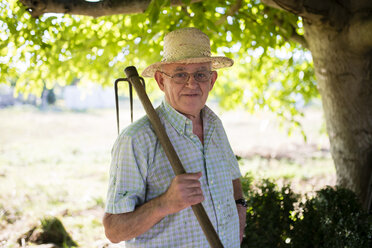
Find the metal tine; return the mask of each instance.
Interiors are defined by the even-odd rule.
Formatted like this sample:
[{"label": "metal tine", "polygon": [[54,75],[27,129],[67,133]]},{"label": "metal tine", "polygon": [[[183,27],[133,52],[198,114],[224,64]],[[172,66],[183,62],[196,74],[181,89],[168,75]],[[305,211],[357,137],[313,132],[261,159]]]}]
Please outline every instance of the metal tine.
[{"label": "metal tine", "polygon": [[[118,136],[120,132],[119,112],[118,90],[118,83],[122,81],[127,81],[129,85],[129,89],[130,107],[131,123],[133,123],[133,87],[129,80],[126,78],[120,78],[116,80],[115,81],[114,85],[115,95],[116,115],[117,119],[117,126]],[[145,90],[146,90],[145,85],[145,80],[141,77],[140,76],[140,80]]]},{"label": "metal tine", "polygon": [[130,101],[130,105],[131,123],[133,123],[133,92],[132,85],[128,80],[129,86],[129,91]]},{"label": "metal tine", "polygon": [[118,136],[120,131],[119,122],[119,110],[118,93],[118,83],[121,81],[127,81],[127,79],[125,78],[120,78],[116,80],[115,81],[114,85],[115,97],[116,113],[117,123],[117,128]]},{"label": "metal tine", "polygon": [[120,129],[119,112],[119,108],[118,91],[118,83],[122,81],[127,81],[129,83],[130,87],[131,85],[127,78],[118,78],[120,79],[116,79],[114,84],[115,96],[116,113],[117,124],[117,128],[118,136],[120,133]]}]

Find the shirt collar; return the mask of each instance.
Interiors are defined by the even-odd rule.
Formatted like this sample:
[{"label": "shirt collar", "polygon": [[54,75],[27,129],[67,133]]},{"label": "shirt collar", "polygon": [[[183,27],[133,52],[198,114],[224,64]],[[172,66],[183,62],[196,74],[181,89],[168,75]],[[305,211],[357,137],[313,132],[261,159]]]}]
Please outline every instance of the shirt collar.
[{"label": "shirt collar", "polygon": [[203,109],[202,110],[202,115],[203,121],[204,123],[206,119],[207,121],[207,123],[214,123],[218,118],[216,114],[207,106],[205,105]]},{"label": "shirt collar", "polygon": [[162,103],[165,114],[165,116],[168,121],[180,134],[185,134],[186,124],[191,124],[191,120],[190,120],[185,116],[180,113],[176,110],[164,99]]},{"label": "shirt collar", "polygon": [[[165,114],[166,117],[168,121],[179,133],[183,134],[187,132],[187,129],[191,128],[191,133],[192,131],[192,124],[191,120],[176,110],[164,99],[162,103]],[[217,119],[218,118],[209,107],[205,106],[202,110],[202,114],[201,114],[203,121],[204,129],[205,131],[208,124],[208,129],[214,126],[214,123]]]}]

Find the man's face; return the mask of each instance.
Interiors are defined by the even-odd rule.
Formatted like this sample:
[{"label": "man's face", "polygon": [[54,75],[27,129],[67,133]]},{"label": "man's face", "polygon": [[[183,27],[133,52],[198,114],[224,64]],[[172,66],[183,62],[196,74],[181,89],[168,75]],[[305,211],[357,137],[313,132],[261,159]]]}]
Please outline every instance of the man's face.
[{"label": "man's face", "polygon": [[[203,82],[197,82],[193,76],[195,72],[200,72],[209,74],[211,70],[211,63],[197,63],[193,64],[167,64],[162,66],[162,71],[157,71],[155,74],[155,78],[161,90],[165,93],[165,97],[168,103],[179,112],[186,115],[191,115],[195,117],[200,114],[201,109],[203,108],[210,92],[217,78],[217,74],[215,71],[211,72],[210,80]],[[174,78],[168,76],[181,75],[177,73],[186,73],[191,73],[188,81],[182,84],[176,83]]]}]

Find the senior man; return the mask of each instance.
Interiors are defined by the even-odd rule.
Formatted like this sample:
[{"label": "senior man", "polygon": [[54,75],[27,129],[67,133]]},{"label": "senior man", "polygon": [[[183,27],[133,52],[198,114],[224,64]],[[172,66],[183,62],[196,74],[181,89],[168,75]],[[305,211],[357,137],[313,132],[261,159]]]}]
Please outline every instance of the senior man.
[{"label": "senior man", "polygon": [[176,176],[146,116],[127,127],[116,140],[112,152],[112,159],[106,212],[103,220],[106,236],[114,243],[125,241],[125,247],[209,247],[208,242],[190,206],[195,204],[202,203],[224,247],[239,247],[244,229],[246,208],[242,193],[239,168],[220,120],[205,104],[209,93],[212,89],[217,78],[216,69],[232,66],[233,62],[230,58],[211,56],[209,37],[197,28],[185,28],[170,32],[164,38],[163,60],[146,68],[142,75],[146,77],[154,77],[159,87],[164,93],[164,100],[156,110],[163,125],[187,173]]}]

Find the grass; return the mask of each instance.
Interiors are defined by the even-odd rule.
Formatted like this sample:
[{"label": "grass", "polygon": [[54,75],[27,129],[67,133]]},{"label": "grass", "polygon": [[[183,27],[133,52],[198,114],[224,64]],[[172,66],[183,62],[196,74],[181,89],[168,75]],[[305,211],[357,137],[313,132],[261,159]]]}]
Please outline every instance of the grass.
[{"label": "grass", "polygon": [[[54,216],[59,217],[74,240],[82,247],[107,247],[108,242],[105,237],[101,221],[103,215],[107,189],[111,147],[116,137],[116,126],[115,113],[113,109],[74,112],[65,110],[40,110],[34,107],[25,106],[0,109],[0,236],[0,247],[19,247],[16,241],[19,236],[29,230],[31,226],[46,216]],[[238,150],[244,158],[240,160],[242,174],[249,172],[257,179],[268,177],[273,178],[279,183],[290,183],[297,192],[306,192],[321,188],[327,184],[335,184],[335,172],[329,153],[325,152],[322,156],[315,156],[316,150],[305,156],[290,156],[290,151],[280,157],[268,156],[253,150],[254,146],[247,145],[245,149]],[[247,140],[234,137],[234,132],[228,132],[235,126],[230,115],[228,121],[223,120],[227,127],[227,132],[233,141],[235,147]],[[122,128],[129,123],[129,114],[122,112]],[[239,124],[245,127],[240,115]],[[245,125],[250,130],[252,121]],[[253,136],[251,141],[253,145],[257,141]],[[249,150],[252,154],[244,154],[244,150]],[[136,112],[135,117],[142,116]],[[273,139],[280,139],[276,135]]]},{"label": "grass", "polygon": [[46,215],[59,216],[74,239],[83,247],[95,247],[94,243],[99,240],[105,240],[101,220],[103,213],[103,207],[107,189],[108,174],[110,159],[110,150],[115,137],[115,124],[113,111],[92,111],[81,113],[64,111],[58,112],[40,111],[34,108],[12,108],[0,110],[1,121],[0,126],[0,173],[1,177],[0,192],[0,208],[3,213],[0,217],[0,247],[15,247],[15,239],[31,225]]},{"label": "grass", "polygon": [[240,162],[243,175],[247,173],[253,176],[256,182],[265,178],[270,178],[280,186],[287,184],[297,193],[304,194],[313,192],[322,188],[326,185],[335,185],[336,178],[335,175],[336,172],[330,157],[318,158],[312,158],[306,159],[300,162],[286,159],[276,160],[278,159],[264,159],[261,157],[256,156],[248,159],[242,159]]}]

